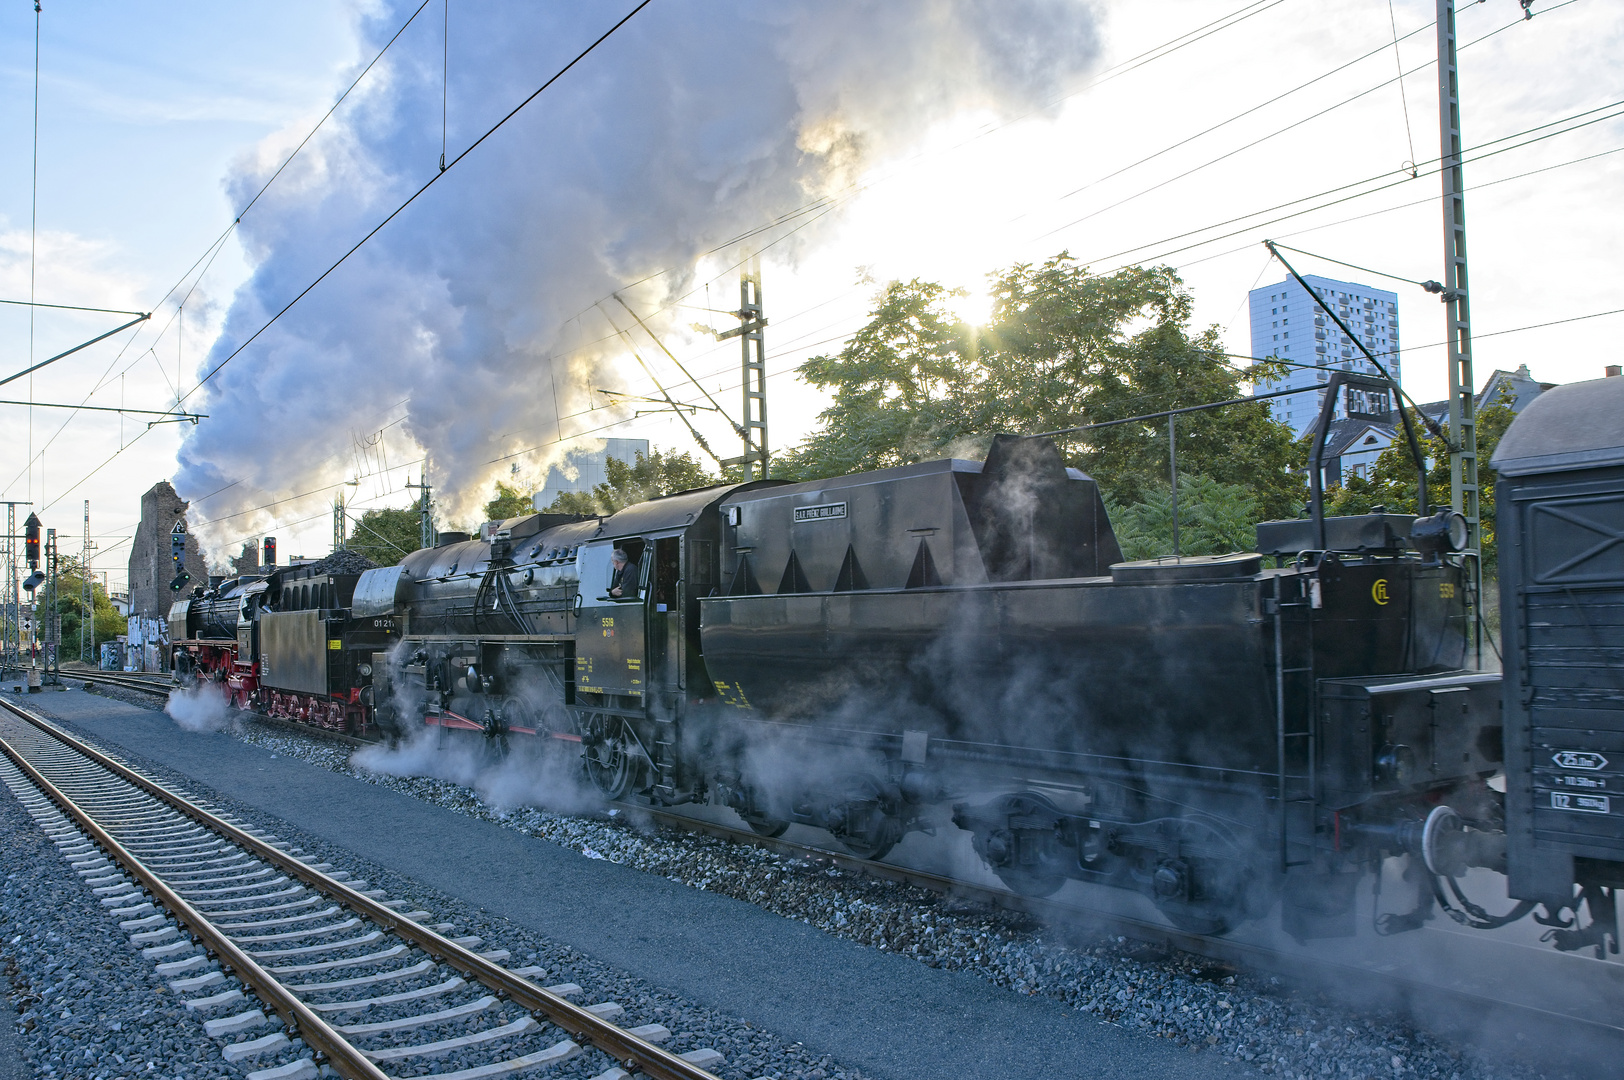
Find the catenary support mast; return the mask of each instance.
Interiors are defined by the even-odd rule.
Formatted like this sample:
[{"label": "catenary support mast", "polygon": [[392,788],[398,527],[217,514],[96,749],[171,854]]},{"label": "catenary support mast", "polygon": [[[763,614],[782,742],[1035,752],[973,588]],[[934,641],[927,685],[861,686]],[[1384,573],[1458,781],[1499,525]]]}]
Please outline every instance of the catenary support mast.
[{"label": "catenary support mast", "polygon": [[89,500],[84,500],[83,529],[80,635],[79,649],[81,662],[95,666],[94,602],[93,579],[91,568],[91,555],[93,546],[90,534],[90,521]]},{"label": "catenary support mast", "polygon": [[1438,63],[1444,246],[1444,270],[1441,297],[1445,306],[1448,363],[1451,508],[1464,516],[1468,524],[1467,559],[1476,651],[1481,664],[1481,533],[1472,342],[1470,326],[1467,257],[1454,0],[1437,0]]},{"label": "catenary support mast", "polygon": [[767,323],[763,310],[759,256],[751,256],[742,263],[740,281],[741,301],[739,310],[735,313],[740,320],[740,326],[717,335],[719,341],[737,335],[741,340],[742,370],[742,413],[739,427],[743,442],[743,455],[722,461],[724,465],[743,465],[747,475],[759,463],[759,478],[767,478],[769,465],[768,454],[766,379],[763,332]]}]

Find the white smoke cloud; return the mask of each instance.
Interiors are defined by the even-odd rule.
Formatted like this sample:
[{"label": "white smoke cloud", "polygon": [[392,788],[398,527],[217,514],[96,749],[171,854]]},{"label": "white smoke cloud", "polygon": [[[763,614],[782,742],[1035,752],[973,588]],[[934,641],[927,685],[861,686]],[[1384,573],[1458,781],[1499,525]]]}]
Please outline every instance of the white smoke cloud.
[{"label": "white smoke cloud", "polygon": [[219,731],[231,725],[234,718],[225,694],[217,684],[203,683],[194,687],[177,689],[171,692],[164,710],[184,730],[200,733]]},{"label": "white smoke cloud", "polygon": [[420,726],[393,747],[380,744],[360,748],[351,755],[351,765],[363,771],[393,776],[434,778],[472,788],[486,804],[501,811],[531,805],[562,813],[581,813],[602,809],[605,801],[581,776],[579,752],[525,736],[512,736],[510,751],[500,756],[493,754],[479,736],[463,732],[443,733],[437,729]]},{"label": "white smoke cloud", "polygon": [[[436,485],[475,503],[492,458],[552,434],[556,412],[577,409],[598,357],[586,351],[552,366],[544,360],[603,333],[567,321],[601,297],[661,268],[679,268],[637,294],[645,309],[679,288],[700,253],[847,183],[864,167],[901,153],[934,122],[971,108],[1006,117],[1041,107],[1091,64],[1097,52],[1093,10],[1082,0],[806,0],[765,5],[738,0],[658,0],[483,145],[216,377],[208,392],[212,419],[188,434],[174,484],[187,499],[245,480],[203,508],[209,518],[346,477],[352,434],[376,428],[394,403],[407,399],[404,433],[432,453]],[[233,303],[205,370],[226,355],[439,167],[442,44],[436,19],[413,24],[336,119],[243,219],[240,236],[257,269]],[[608,26],[615,16],[602,5],[518,5],[450,10],[449,154],[455,154]],[[240,205],[276,167],[286,137],[244,159],[228,180],[232,198]],[[363,21],[361,53],[368,56],[399,26],[410,6],[389,3]],[[234,534],[268,523],[233,520]]]}]

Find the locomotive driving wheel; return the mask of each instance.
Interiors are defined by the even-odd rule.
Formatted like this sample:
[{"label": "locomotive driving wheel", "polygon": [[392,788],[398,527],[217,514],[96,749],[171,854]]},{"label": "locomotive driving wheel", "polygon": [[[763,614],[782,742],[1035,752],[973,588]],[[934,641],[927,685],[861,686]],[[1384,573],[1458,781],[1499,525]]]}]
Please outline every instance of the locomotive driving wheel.
[{"label": "locomotive driving wheel", "polygon": [[592,714],[585,726],[583,741],[585,745],[585,766],[589,777],[608,800],[621,800],[630,790],[636,772],[629,735],[621,718],[602,714]]},{"label": "locomotive driving wheel", "polygon": [[1192,816],[1166,821],[1163,826],[1174,853],[1159,857],[1151,871],[1148,891],[1157,908],[1175,926],[1188,932],[1208,936],[1223,935],[1250,917],[1248,904],[1252,880],[1247,860],[1226,829],[1207,819]]},{"label": "locomotive driving wheel", "polygon": [[877,860],[883,857],[902,837],[902,823],[889,809],[880,784],[874,777],[864,775],[852,777],[844,794],[845,800],[831,807],[826,818],[826,828],[852,854],[862,859]]},{"label": "locomotive driving wheel", "polygon": [[791,824],[788,820],[775,818],[759,813],[740,813],[741,817],[752,831],[761,836],[774,839],[783,835]]}]

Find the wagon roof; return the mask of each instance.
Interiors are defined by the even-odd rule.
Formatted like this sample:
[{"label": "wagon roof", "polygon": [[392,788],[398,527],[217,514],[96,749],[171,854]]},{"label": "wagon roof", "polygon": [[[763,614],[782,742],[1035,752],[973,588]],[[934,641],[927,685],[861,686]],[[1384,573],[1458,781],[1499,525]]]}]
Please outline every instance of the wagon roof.
[{"label": "wagon roof", "polygon": [[1605,467],[1624,464],[1624,378],[1616,376],[1558,386],[1541,394],[1526,407],[1503,436],[1491,463],[1500,474],[1512,476]]}]

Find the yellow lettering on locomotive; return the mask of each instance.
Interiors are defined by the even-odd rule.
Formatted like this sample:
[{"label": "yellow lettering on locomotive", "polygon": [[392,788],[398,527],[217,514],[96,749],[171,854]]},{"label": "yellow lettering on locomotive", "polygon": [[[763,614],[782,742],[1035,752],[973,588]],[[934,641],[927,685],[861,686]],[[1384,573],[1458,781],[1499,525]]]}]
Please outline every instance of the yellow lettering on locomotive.
[{"label": "yellow lettering on locomotive", "polygon": [[1388,588],[1388,579],[1383,578],[1375,580],[1371,589],[1372,600],[1378,605],[1384,606],[1389,603],[1390,598]]},{"label": "yellow lettering on locomotive", "polygon": [[614,627],[614,617],[605,616],[601,618],[600,622],[603,627]]},{"label": "yellow lettering on locomotive", "polygon": [[750,705],[742,690],[735,686],[730,686],[725,682],[716,679],[714,684],[718,692],[718,696],[724,703],[734,707],[749,709]]},{"label": "yellow lettering on locomotive", "polygon": [[1456,593],[1456,587],[1454,583],[1450,582],[1440,582],[1439,587],[1439,592],[1440,598],[1446,600],[1454,598]]}]

